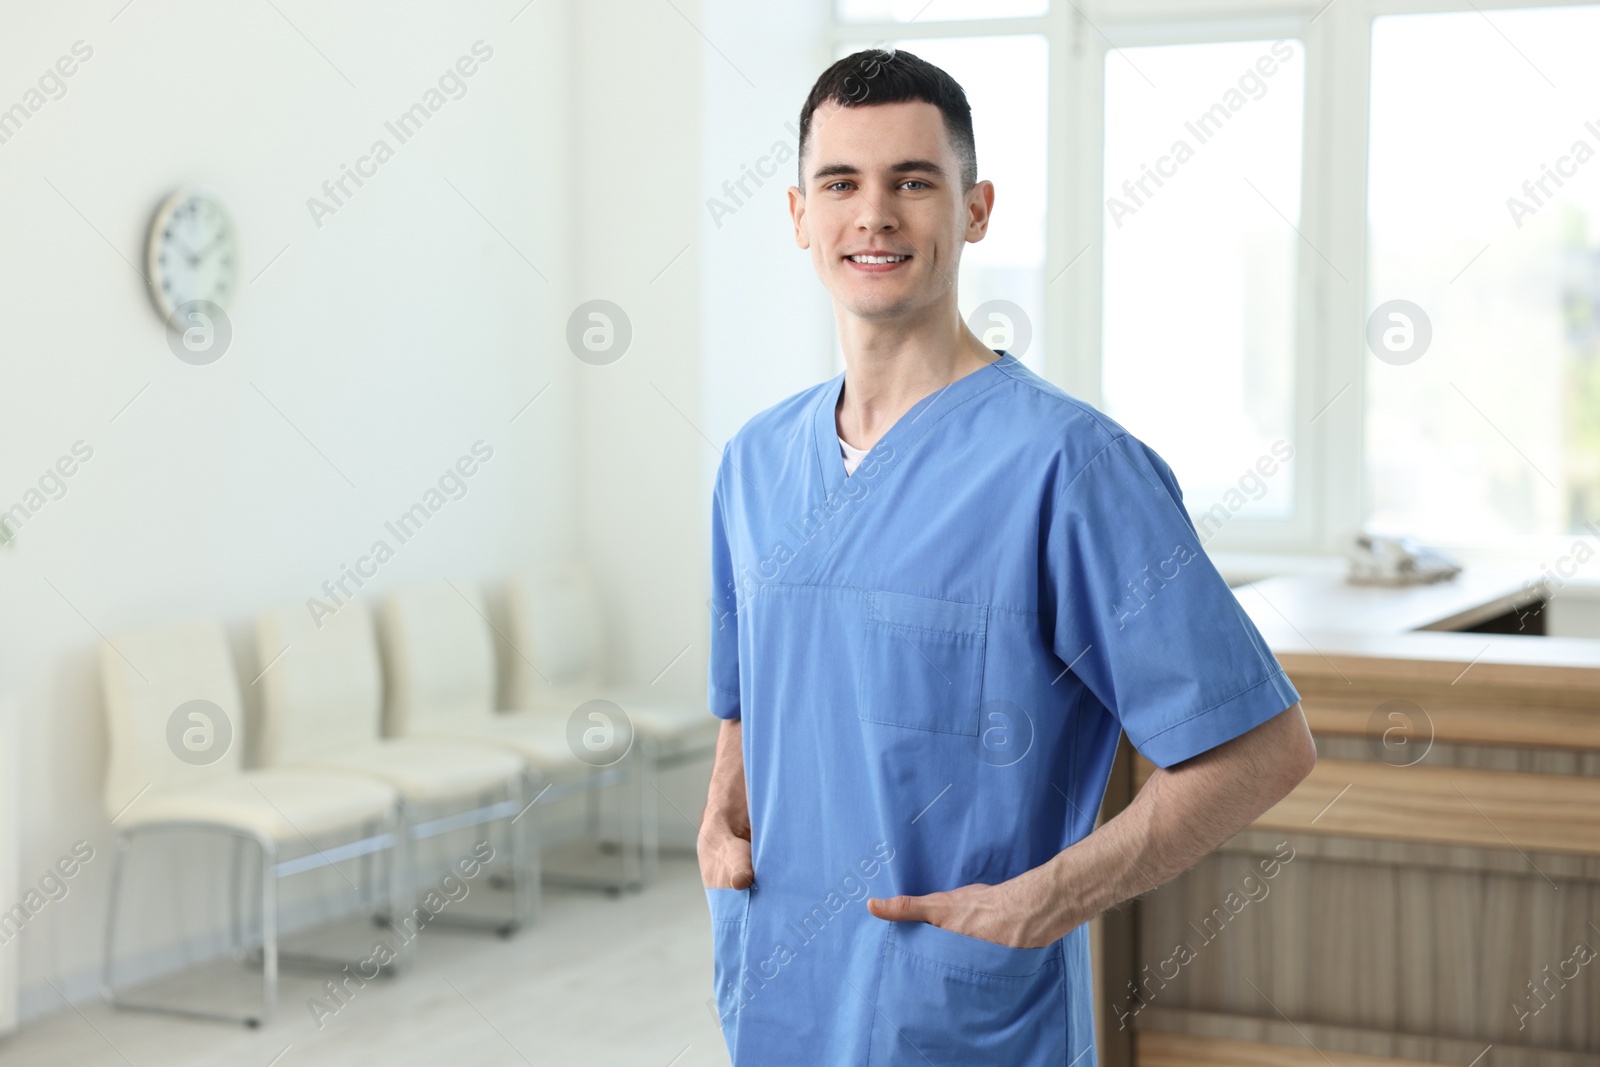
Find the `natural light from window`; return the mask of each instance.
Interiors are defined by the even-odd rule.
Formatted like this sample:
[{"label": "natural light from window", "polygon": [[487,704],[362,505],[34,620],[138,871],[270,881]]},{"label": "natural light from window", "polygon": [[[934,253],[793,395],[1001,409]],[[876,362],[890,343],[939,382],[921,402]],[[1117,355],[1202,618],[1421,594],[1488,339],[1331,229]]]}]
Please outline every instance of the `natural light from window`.
[{"label": "natural light from window", "polygon": [[1163,456],[1178,478],[1189,510],[1208,538],[1223,519],[1289,519],[1294,505],[1294,462],[1294,412],[1297,256],[1304,253],[1296,230],[1300,218],[1304,55],[1300,42],[1263,40],[1122,49],[1107,55],[1105,75],[1103,382],[1105,411]]},{"label": "natural light from window", "polygon": [[1585,7],[1385,17],[1374,21],[1372,59],[1368,311],[1397,298],[1422,307],[1432,328],[1430,347],[1411,363],[1367,355],[1366,502],[1372,526],[1458,544],[1504,544],[1521,536],[1571,533],[1600,516],[1600,130],[1599,7]]},{"label": "natural light from window", "polygon": [[841,22],[930,22],[1034,16],[1046,14],[1049,0],[836,0],[836,15]]}]

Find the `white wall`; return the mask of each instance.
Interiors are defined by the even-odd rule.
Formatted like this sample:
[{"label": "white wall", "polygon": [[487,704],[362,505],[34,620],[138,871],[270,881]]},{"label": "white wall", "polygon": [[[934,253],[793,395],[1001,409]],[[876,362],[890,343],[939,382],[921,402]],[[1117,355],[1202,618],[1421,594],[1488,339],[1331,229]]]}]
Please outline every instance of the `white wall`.
[{"label": "white wall", "polygon": [[[793,125],[810,84],[827,64],[824,4],[754,5],[718,0],[700,4],[590,0],[581,5],[577,23],[582,58],[573,81],[576,151],[582,175],[577,190],[579,278],[573,300],[606,299],[621,305],[633,325],[633,346],[616,364],[582,368],[581,475],[577,488],[583,551],[599,571],[611,616],[619,621],[612,667],[622,677],[703,699],[709,631],[707,556],[710,488],[723,446],[747,418],[783,397],[832,374],[833,327],[827,299],[804,251],[794,248],[783,195],[796,169],[789,161],[718,228],[705,202],[780,142],[794,148]],[[705,793],[704,768],[674,776],[662,809],[663,836],[691,844]]]},{"label": "white wall", "polygon": [[[573,241],[596,202],[585,193],[572,89],[582,79],[570,4],[539,0],[515,18],[521,3],[238,4],[110,2],[87,5],[8,4],[0,17],[0,109],[21,100],[36,78],[81,39],[94,53],[0,151],[0,509],[14,504],[80,438],[94,454],[0,554],[0,690],[19,699],[23,751],[21,881],[31,885],[80,838],[98,855],[4,952],[19,953],[25,1014],[60,1005],[46,981],[82,995],[98,961],[111,833],[99,796],[107,752],[94,664],[101,635],[139,624],[211,616],[229,626],[245,681],[256,675],[249,628],[258,608],[313,596],[481,437],[495,456],[367,586],[367,593],[442,575],[494,583],[520,564],[588,558],[579,486],[594,475],[578,452],[585,368],[566,350],[563,329],[589,255]],[[196,368],[174,358],[137,272],[151,209],[177,184],[209,184],[232,210],[242,241],[244,287],[231,309],[235,340],[220,362]],[[335,215],[316,225],[305,204],[481,38],[494,55]],[[187,854],[130,898],[132,949],[168,949],[222,914],[205,866]],[[670,514],[654,524],[688,547],[696,528]],[[547,393],[512,426],[510,417],[547,383]],[[692,359],[692,327],[672,338]],[[614,606],[645,603],[624,586]]]},{"label": "white wall", "polygon": [[[710,504],[695,480],[696,467],[714,447],[702,436],[700,310],[696,301],[703,255],[695,230],[701,159],[700,68],[705,47],[695,25],[702,17],[697,4],[672,0],[586,0],[578,5],[575,30],[579,55],[566,98],[574,122],[575,224],[574,304],[601,298],[621,306],[632,326],[632,343],[619,360],[601,367],[580,363],[576,384],[580,407],[576,495],[582,552],[596,568],[615,631],[611,667],[621,676],[680,695],[704,696],[708,621],[705,605],[709,550],[699,516]],[[726,439],[710,433],[718,448]]]},{"label": "white wall", "polygon": [[[0,150],[0,509],[15,503],[81,438],[94,453],[0,554],[0,693],[17,696],[23,754],[21,879],[26,889],[82,838],[97,855],[4,952],[18,955],[25,1016],[60,1007],[52,983],[71,997],[93,995],[112,835],[99,795],[107,756],[95,664],[102,635],[145,623],[212,616],[228,627],[244,682],[258,674],[250,627],[260,607],[315,596],[478,438],[492,443],[496,457],[363,590],[364,596],[440,575],[494,584],[519,565],[575,559],[595,567],[614,626],[611,676],[702,699],[706,668],[709,487],[723,444],[757,410],[834,373],[827,297],[790,235],[784,201],[793,159],[718,227],[706,202],[781,143],[790,147],[803,94],[828,61],[821,4],[758,9],[724,0],[551,0],[430,4],[155,4],[110,0],[87,12],[16,4],[0,13],[0,109],[20,100],[41,73],[81,39],[94,53]],[[234,344],[217,364],[193,368],[172,356],[138,273],[150,211],[174,186],[208,184],[231,209],[242,239],[244,288],[231,308]],[[224,913],[217,856],[182,847],[157,854],[129,888],[130,952],[149,971],[214,948]],[[495,55],[407,142],[349,200],[319,226],[306,205],[480,38]],[[607,367],[579,362],[565,343],[568,314],[594,297],[620,304],[634,329],[629,351]],[[704,796],[703,768],[672,779],[663,833],[688,842]],[[304,919],[318,914],[306,889],[285,902]]]},{"label": "white wall", "polygon": [[[704,258],[700,296],[704,327],[704,400],[709,438],[724,444],[751,415],[793,393],[834,375],[835,326],[828,296],[812,266],[809,251],[795,247],[785,191],[798,180],[795,158],[776,164],[777,174],[757,181],[761,169],[771,169],[781,148],[796,151],[799,111],[814,81],[833,60],[826,38],[828,4],[756,5],[729,0],[706,0],[706,32],[722,53],[705,53],[703,99],[707,164],[699,195],[699,232]],[[703,478],[709,486],[717,465],[710,455]]]},{"label": "white wall", "polygon": [[724,444],[747,418],[781,398],[830,375],[833,329],[825,292],[790,234],[784,191],[794,180],[794,163],[786,163],[718,227],[706,202],[780,142],[794,148],[793,126],[809,86],[829,61],[822,39],[827,8],[823,3],[766,5],[707,0],[702,4],[590,0],[581,5],[578,26],[583,57],[573,83],[577,150],[583,176],[578,191],[580,272],[574,300],[608,299],[624,307],[634,327],[632,348],[612,366],[583,368],[582,473],[578,487],[584,549],[602,572],[614,614],[623,617],[614,666],[628,678],[703,694],[709,620],[705,571],[710,485]]}]

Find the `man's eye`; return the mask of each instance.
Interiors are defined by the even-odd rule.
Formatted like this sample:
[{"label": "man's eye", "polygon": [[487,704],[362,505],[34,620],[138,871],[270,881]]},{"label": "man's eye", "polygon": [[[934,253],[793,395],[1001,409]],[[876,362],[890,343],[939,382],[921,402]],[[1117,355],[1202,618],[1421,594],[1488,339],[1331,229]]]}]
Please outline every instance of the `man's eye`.
[{"label": "man's eye", "polygon": [[[929,187],[928,183],[920,179],[908,179],[899,184],[902,189],[908,186],[913,186],[917,187],[916,192]],[[848,186],[852,183],[846,180],[840,180],[826,185],[824,191],[836,191],[842,186]]]}]

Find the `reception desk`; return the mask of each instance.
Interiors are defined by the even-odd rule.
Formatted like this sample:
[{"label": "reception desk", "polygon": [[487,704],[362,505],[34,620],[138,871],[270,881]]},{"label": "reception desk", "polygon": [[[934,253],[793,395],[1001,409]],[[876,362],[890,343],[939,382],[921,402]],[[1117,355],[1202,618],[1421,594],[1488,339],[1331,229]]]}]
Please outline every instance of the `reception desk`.
[{"label": "reception desk", "polygon": [[[1235,590],[1298,689],[1320,753],[1317,768],[1291,794],[1190,872],[1101,920],[1097,931],[1101,1062],[1109,1067],[1195,1067],[1456,1064],[1475,1067],[1576,1067],[1600,1063],[1600,841],[1600,640],[1542,637],[1541,590],[1514,573],[1469,570],[1452,583],[1398,590],[1347,586],[1337,574],[1272,579]],[[1102,818],[1122,809],[1154,769],[1124,742]]]}]

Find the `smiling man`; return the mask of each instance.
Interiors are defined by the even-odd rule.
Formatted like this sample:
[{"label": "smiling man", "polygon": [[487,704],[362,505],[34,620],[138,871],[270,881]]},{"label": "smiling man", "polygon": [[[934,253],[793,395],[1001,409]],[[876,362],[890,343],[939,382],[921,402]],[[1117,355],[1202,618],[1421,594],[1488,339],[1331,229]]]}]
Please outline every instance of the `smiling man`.
[{"label": "smiling man", "polygon": [[[1203,551],[1167,463],[1119,425],[975,337],[958,312],[956,276],[963,245],[985,237],[996,196],[992,183],[978,180],[969,105],[947,73],[905,52],[867,51],[843,59],[821,75],[800,113],[799,185],[788,192],[795,236],[831,297],[847,370],[754,416],[726,447],[713,494],[711,710],[723,720],[698,853],[713,920],[716,1007],[736,1065],[1093,1065],[1095,1039],[1087,919],[1174,877],[1246,826],[1308,774],[1316,755],[1295,690]],[[1094,828],[1120,733],[1159,767],[1126,811]]]}]

